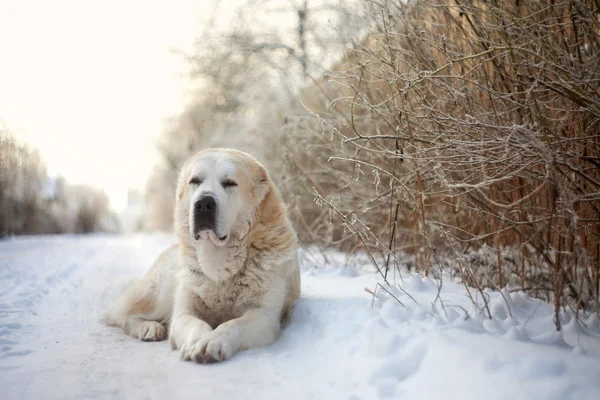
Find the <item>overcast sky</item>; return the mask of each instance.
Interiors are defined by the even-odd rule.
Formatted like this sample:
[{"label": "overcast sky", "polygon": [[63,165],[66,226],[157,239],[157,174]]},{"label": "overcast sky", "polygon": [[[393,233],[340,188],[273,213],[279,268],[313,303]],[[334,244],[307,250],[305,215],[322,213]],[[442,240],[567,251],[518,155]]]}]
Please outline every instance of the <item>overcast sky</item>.
[{"label": "overcast sky", "polygon": [[198,29],[199,21],[206,12],[207,0],[148,1],[114,0],[93,1],[73,0],[0,0],[0,119],[20,137],[39,149],[48,164],[50,175],[63,175],[71,183],[88,183],[106,189],[116,210],[124,208],[128,187],[144,187],[150,169],[155,162],[154,140],[161,131],[164,119],[180,110],[185,100],[185,63],[170,51],[173,47],[189,49]]}]

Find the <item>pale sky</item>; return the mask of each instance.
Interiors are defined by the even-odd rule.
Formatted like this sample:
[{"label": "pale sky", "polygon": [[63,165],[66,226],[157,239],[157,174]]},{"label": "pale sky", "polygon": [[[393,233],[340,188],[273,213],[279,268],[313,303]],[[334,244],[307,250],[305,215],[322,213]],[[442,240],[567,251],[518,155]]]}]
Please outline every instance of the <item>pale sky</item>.
[{"label": "pale sky", "polygon": [[182,59],[171,52],[171,48],[189,49],[199,29],[199,21],[207,12],[207,0],[148,1],[116,0],[91,1],[79,0],[0,0],[0,119],[21,138],[38,148],[47,162],[50,175],[63,175],[70,183],[86,183],[106,189],[117,212],[124,207],[128,187],[143,188],[157,156],[154,149],[155,138],[161,132],[165,118],[178,112],[186,100],[186,66]]}]

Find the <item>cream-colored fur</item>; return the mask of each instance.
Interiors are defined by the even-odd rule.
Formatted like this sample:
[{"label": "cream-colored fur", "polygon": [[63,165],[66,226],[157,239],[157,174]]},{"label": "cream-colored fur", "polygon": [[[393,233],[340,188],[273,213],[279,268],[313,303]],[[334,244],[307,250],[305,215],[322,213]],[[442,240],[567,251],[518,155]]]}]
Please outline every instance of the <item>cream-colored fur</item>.
[{"label": "cream-colored fur", "polygon": [[[127,334],[143,340],[164,340],[169,326],[169,341],[173,349],[179,349],[182,359],[200,362],[221,361],[244,349],[269,345],[277,339],[281,323],[300,294],[300,276],[296,258],[297,240],[279,193],[262,165],[247,154],[233,150],[211,149],[200,152],[185,163],[180,174],[176,197],[175,228],[180,242],[163,253],[144,277],[130,286],[123,296],[106,313],[106,324],[122,327]],[[215,231],[203,232],[195,238],[192,226],[194,203],[203,193],[210,193],[217,199],[218,221]],[[223,179],[233,180],[237,186],[225,187]],[[189,180],[199,176],[199,182]]]}]

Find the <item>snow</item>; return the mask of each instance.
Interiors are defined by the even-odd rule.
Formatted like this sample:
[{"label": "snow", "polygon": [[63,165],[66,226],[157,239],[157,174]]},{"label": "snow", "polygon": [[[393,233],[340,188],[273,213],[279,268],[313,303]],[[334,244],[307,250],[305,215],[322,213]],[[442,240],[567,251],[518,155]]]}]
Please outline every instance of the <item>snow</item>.
[{"label": "snow", "polygon": [[498,292],[486,291],[494,319],[490,320],[469,302],[463,285],[445,279],[437,302],[438,282],[406,272],[390,274],[391,292],[401,303],[379,288],[376,299],[364,289],[374,291],[381,279],[368,265],[366,257],[327,252],[326,257],[313,250],[302,250],[303,294],[279,340],[270,347],[242,352],[222,364],[200,365],[181,361],[166,342],[150,343],[137,341],[101,323],[102,311],[127,282],[143,274],[156,256],[175,239],[167,235],[13,237],[0,241],[0,386],[3,399],[159,398],[262,399],[426,399],[600,399],[600,325],[595,315],[579,315],[584,325],[575,323],[570,312],[563,313],[564,330],[558,334],[554,329],[552,306],[519,293]]}]

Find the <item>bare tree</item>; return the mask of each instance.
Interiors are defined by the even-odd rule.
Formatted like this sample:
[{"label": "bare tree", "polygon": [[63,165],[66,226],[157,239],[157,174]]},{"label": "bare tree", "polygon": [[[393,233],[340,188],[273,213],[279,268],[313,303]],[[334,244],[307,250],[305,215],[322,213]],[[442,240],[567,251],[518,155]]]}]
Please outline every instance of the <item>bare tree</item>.
[{"label": "bare tree", "polygon": [[[230,11],[231,3],[215,3],[214,18],[208,21],[198,36],[193,53],[185,55],[190,64],[190,77],[199,87],[196,99],[181,115],[175,118],[159,139],[158,148],[162,158],[147,186],[145,225],[149,229],[171,230],[173,206],[172,191],[174,179],[180,166],[189,155],[207,147],[225,147],[242,149],[252,153],[278,174],[283,172],[280,154],[281,128],[300,88],[315,82],[314,76],[322,73],[333,60],[341,55],[344,45],[355,32],[350,27],[359,20],[351,11],[357,8],[358,1],[257,1],[239,1],[234,11]],[[228,16],[216,18],[227,9]],[[224,27],[223,18],[229,21]]]},{"label": "bare tree", "polygon": [[10,233],[30,233],[35,231],[34,225],[37,215],[42,185],[46,175],[46,167],[40,156],[39,152],[17,141],[7,128],[0,126],[0,236]]}]

